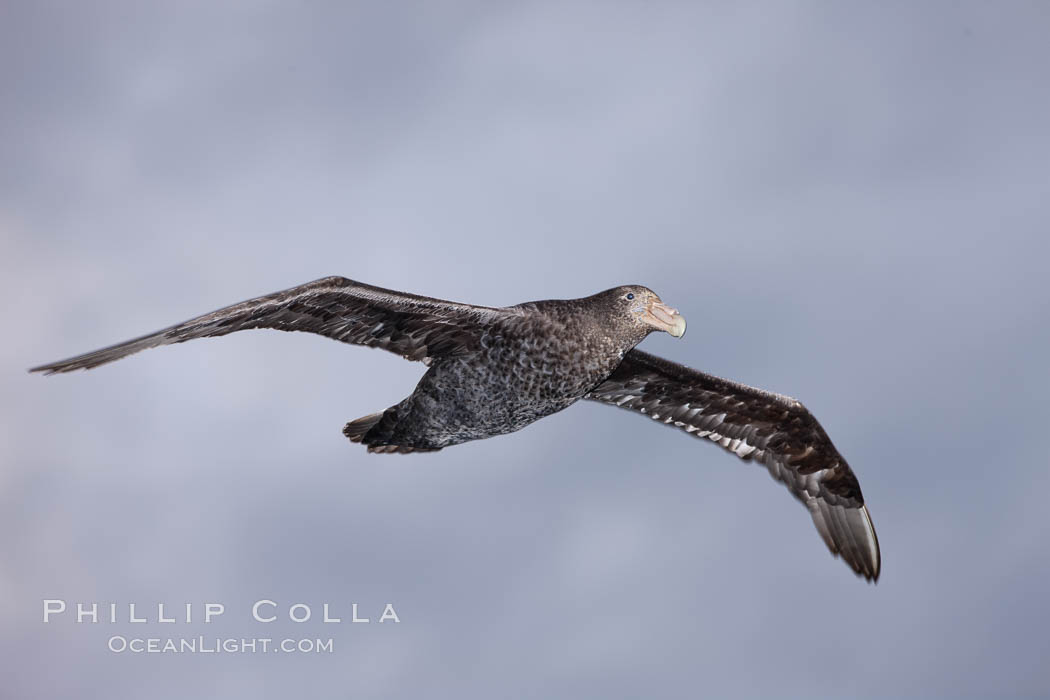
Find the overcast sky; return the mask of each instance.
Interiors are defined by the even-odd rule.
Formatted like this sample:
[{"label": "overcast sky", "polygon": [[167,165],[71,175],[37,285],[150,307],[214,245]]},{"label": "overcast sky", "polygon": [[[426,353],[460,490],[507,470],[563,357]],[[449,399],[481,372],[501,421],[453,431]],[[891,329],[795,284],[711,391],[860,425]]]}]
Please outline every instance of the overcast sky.
[{"label": "overcast sky", "polygon": [[[1050,220],[1050,5],[1022,2],[403,3],[7,2],[0,5],[0,312],[7,328],[0,349],[0,656],[10,697],[416,697],[989,696],[1049,693],[1050,529],[1046,515],[1050,316],[1047,227]],[[428,295],[488,305],[581,296],[622,283],[646,283],[690,320],[685,338],[650,337],[644,349],[713,373],[798,397],[815,413],[858,474],[883,547],[882,580],[870,587],[828,554],[805,511],[760,468],[624,411],[580,404],[512,435],[418,456],[369,455],[340,435],[345,421],[385,408],[409,393],[424,367],[305,334],[250,332],[148,352],[90,372],[42,379],[24,369],[145,333],[220,306],[331,274]],[[111,654],[106,640],[114,636],[333,637],[334,654]],[[224,602],[228,612],[213,625],[42,623],[42,599],[146,605]],[[372,624],[252,623],[248,610],[259,598],[343,609],[357,602]],[[388,601],[402,622],[375,622]]]}]

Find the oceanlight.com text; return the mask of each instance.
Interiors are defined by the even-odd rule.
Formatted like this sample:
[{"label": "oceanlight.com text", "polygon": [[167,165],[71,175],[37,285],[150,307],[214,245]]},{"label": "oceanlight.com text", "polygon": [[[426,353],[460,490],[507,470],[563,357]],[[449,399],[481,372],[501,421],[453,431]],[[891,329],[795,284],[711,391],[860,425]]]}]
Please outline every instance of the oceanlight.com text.
[{"label": "oceanlight.com text", "polygon": [[114,653],[170,653],[174,654],[195,653],[211,654],[220,653],[232,654],[257,653],[278,653],[291,654],[332,653],[334,649],[333,638],[318,639],[302,638],[296,639],[288,638],[276,640],[272,638],[223,638],[199,636],[195,637],[179,637],[147,638],[114,635],[107,641],[107,648]]}]

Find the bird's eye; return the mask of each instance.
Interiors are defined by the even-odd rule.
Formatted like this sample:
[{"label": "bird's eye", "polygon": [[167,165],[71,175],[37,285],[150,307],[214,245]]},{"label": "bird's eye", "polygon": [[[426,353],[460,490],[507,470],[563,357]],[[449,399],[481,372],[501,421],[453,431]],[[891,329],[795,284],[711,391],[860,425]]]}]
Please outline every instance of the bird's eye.
[{"label": "bird's eye", "polygon": [[632,293],[628,293],[625,298],[628,300],[633,300],[635,297],[636,296]]}]

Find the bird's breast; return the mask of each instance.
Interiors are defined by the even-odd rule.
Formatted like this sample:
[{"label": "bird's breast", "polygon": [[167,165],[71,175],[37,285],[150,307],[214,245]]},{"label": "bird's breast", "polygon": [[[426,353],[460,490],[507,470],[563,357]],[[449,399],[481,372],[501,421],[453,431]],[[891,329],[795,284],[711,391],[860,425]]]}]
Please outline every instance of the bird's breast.
[{"label": "bird's breast", "polygon": [[434,362],[417,387],[410,402],[412,418],[428,436],[440,436],[441,444],[452,444],[516,431],[539,419],[561,410],[576,402],[611,373],[620,362],[619,352],[570,333],[524,333],[517,329],[506,331],[495,329],[485,334],[474,351]]},{"label": "bird's breast", "polygon": [[499,387],[516,394],[522,400],[545,400],[559,403],[578,400],[591,388],[606,378],[620,362],[622,355],[620,350],[602,338],[573,331],[572,327],[562,327],[555,329],[543,328],[541,332],[518,333],[512,332],[493,332],[483,337],[479,349],[471,363],[484,375],[484,383],[491,391]]}]

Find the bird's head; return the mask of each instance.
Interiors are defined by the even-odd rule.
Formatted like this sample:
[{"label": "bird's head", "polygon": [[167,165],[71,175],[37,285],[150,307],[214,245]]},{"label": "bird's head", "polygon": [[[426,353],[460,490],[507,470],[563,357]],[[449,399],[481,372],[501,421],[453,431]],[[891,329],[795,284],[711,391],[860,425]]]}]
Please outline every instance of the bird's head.
[{"label": "bird's head", "polygon": [[663,303],[657,294],[644,286],[636,285],[616,287],[600,294],[628,324],[644,336],[654,330],[664,331],[677,338],[682,337],[686,330],[686,321],[677,310]]}]

